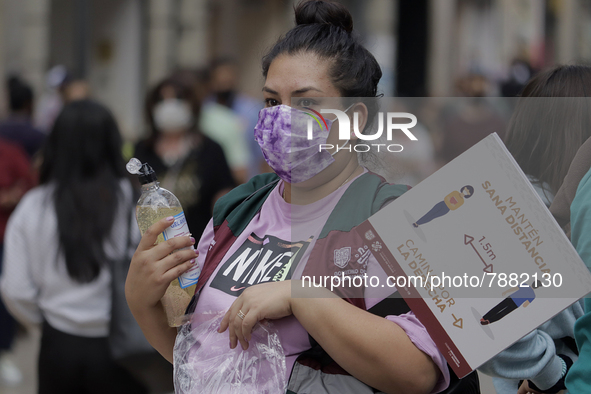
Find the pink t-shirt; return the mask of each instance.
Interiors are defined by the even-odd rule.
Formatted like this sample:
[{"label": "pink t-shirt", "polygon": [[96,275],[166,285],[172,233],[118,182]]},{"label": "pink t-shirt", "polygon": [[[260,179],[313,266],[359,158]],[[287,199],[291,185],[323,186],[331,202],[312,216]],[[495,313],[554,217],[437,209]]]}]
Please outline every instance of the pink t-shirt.
[{"label": "pink t-shirt", "polygon": [[[280,181],[263,204],[260,212],[256,215],[230,248],[201,291],[195,310],[197,314],[226,311],[246,287],[265,282],[289,279],[300,279],[316,240],[333,209],[351,182],[322,199],[311,204],[300,206],[287,203],[282,197],[283,181]],[[419,349],[429,355],[442,372],[440,379],[433,392],[437,392],[446,388],[449,382],[449,374],[446,361],[425,329],[413,312],[398,316],[387,316],[387,319],[399,325]],[[309,338],[305,329],[293,315],[273,322],[276,328],[284,350],[288,377],[296,359],[301,353],[310,348]],[[199,257],[198,261],[202,266],[214,235],[211,220],[198,244]],[[366,288],[365,293],[367,310],[392,293],[393,289],[382,289]],[[385,275],[379,264],[369,252],[366,261],[367,275]]]}]

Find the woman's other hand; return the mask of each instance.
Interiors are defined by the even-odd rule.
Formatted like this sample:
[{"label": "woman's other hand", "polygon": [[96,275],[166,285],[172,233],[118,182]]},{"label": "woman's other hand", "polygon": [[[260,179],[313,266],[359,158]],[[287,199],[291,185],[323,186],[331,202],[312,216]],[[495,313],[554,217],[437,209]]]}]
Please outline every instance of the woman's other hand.
[{"label": "woman's other hand", "polygon": [[230,348],[234,349],[239,341],[244,350],[248,349],[248,343],[251,338],[251,333],[255,325],[259,322],[266,319],[273,320],[288,316],[292,314],[291,305],[291,281],[287,280],[279,282],[268,282],[252,286],[246,289],[234,302],[223,318],[218,332],[222,333],[229,328]]}]

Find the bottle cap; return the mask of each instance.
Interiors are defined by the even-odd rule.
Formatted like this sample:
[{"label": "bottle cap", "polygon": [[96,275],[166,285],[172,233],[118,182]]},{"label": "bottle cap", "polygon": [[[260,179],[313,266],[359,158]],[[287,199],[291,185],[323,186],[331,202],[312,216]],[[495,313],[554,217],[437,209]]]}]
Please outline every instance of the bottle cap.
[{"label": "bottle cap", "polygon": [[126,168],[130,173],[134,174],[139,175],[139,180],[142,185],[156,181],[157,177],[154,170],[152,168],[148,163],[141,163],[137,158],[133,158],[127,163]]},{"label": "bottle cap", "polygon": [[126,163],[126,168],[129,173],[139,175],[140,173],[139,171],[142,166],[142,164],[140,160],[136,158],[131,158],[127,164]]}]

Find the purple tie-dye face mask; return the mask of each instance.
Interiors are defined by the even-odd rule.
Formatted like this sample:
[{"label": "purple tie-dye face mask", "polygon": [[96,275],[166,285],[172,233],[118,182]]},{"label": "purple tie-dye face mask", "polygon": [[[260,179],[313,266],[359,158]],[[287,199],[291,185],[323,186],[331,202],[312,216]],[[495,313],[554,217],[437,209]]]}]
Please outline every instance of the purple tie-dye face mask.
[{"label": "purple tie-dye face mask", "polygon": [[[313,118],[306,112],[283,105],[278,105],[262,109],[259,114],[259,119],[254,131],[255,139],[259,145],[267,162],[280,178],[289,183],[300,183],[312,178],[326,168],[335,161],[332,154],[325,149],[320,150],[320,145],[326,143],[331,127],[334,121],[326,118],[326,125]],[[311,140],[307,137],[311,134]],[[343,145],[340,149],[346,145],[348,141]]]}]

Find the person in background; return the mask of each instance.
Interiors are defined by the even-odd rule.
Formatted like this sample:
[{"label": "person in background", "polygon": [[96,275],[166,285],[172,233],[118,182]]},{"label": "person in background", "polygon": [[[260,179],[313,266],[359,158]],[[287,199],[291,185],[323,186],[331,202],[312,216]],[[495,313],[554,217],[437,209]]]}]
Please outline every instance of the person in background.
[{"label": "person in background", "polygon": [[46,134],[49,133],[56,118],[64,105],[72,101],[80,100],[90,98],[90,86],[84,79],[74,79],[65,66],[61,65],[56,65],[49,70],[46,74],[46,87],[39,100],[34,117],[36,127]]},{"label": "person in background", "polygon": [[40,169],[40,185],[25,195],[9,220],[6,232],[3,276],[0,281],[0,290],[8,308],[15,318],[26,326],[42,324],[42,335],[38,361],[38,393],[146,393],[145,388],[113,360],[108,345],[108,339],[111,305],[111,279],[109,263],[127,255],[127,234],[132,218],[130,212],[135,201],[131,183],[127,178],[121,152],[121,138],[115,119],[105,107],[92,101],[82,100],[67,104],[56,120],[42,152],[43,160]]},{"label": "person in background", "polygon": [[456,93],[458,97],[452,100],[443,107],[433,135],[433,141],[435,145],[435,152],[439,166],[443,166],[483,139],[490,134],[495,132],[503,139],[507,124],[501,108],[497,108],[498,101],[486,96],[490,89],[490,82],[485,75],[477,73],[471,73],[458,79],[456,86]]},{"label": "person in background", "polygon": [[214,202],[234,186],[234,182],[231,171],[226,161],[222,148],[210,138],[201,133],[197,125],[200,113],[200,103],[193,88],[173,78],[168,78],[157,84],[147,95],[146,110],[151,132],[150,136],[136,145],[134,156],[143,162],[148,162],[155,171],[162,186],[175,194],[179,199],[183,207],[188,225],[194,236],[199,237],[206,227],[212,214]]},{"label": "person in background", "polygon": [[259,111],[264,107],[263,103],[253,98],[238,91],[238,85],[239,79],[238,70],[235,61],[230,58],[218,58],[211,62],[208,73],[209,74],[211,95],[206,101],[206,104],[213,102],[231,109],[240,118],[243,125],[243,131],[250,154],[250,161],[248,178],[258,174],[272,171],[265,161],[260,148],[254,139],[253,131],[256,124],[257,124]]},{"label": "person in background", "polygon": [[[9,217],[21,198],[35,184],[35,177],[32,171],[28,157],[21,147],[0,138],[0,278],[2,274],[2,260],[5,230]],[[0,298],[0,382],[10,386],[18,385],[22,380],[22,374],[7,353],[11,350],[14,341],[16,324],[13,318],[8,312],[4,304]]]},{"label": "person in background", "polygon": [[[507,131],[505,144],[536,190],[543,202],[549,207],[560,188],[577,151],[591,135],[591,120],[586,93],[591,91],[591,67],[577,65],[559,66],[539,73],[524,87]],[[555,393],[565,388],[565,379],[568,368],[577,357],[573,330],[575,322],[583,313],[583,304],[579,301],[533,331],[478,369],[492,376],[497,392],[501,394],[539,392]],[[523,378],[522,386],[518,387]]]},{"label": "person in background", "polygon": [[31,159],[42,145],[45,139],[46,135],[34,127],[32,122],[33,104],[33,92],[30,86],[16,76],[10,76],[7,81],[7,89],[9,97],[9,117],[0,124],[0,137],[17,144],[23,148]]},{"label": "person in background", "polygon": [[523,59],[515,58],[512,62],[509,68],[509,74],[507,79],[501,83],[500,89],[503,97],[517,97],[535,72],[529,62]]},{"label": "person in background", "polygon": [[87,99],[91,97],[90,84],[89,86],[88,82],[82,79],[73,79],[71,80],[66,80],[62,86],[61,91],[64,103],[68,103],[74,101]]},{"label": "person in background", "polygon": [[[210,138],[221,146],[227,161],[231,169],[233,177],[237,184],[245,183],[249,178],[250,152],[245,138],[244,125],[240,117],[227,107],[210,100],[201,107],[198,128],[202,133]],[[203,70],[180,69],[172,73],[171,78],[193,89],[199,101],[203,101],[209,94],[209,81],[208,72]]]},{"label": "person in background", "polygon": [[34,123],[37,128],[45,134],[49,133],[55,120],[59,114],[63,106],[63,101],[62,88],[64,83],[70,79],[67,69],[64,65],[55,65],[46,72],[45,79],[45,88],[40,97],[35,108]]},{"label": "person in background", "polygon": [[422,123],[418,123],[412,130],[413,135],[418,139],[410,143],[408,137],[402,133],[393,133],[389,144],[398,144],[403,146],[403,150],[394,154],[384,156],[379,164],[384,177],[390,182],[408,185],[414,187],[436,171],[437,167],[435,159],[434,145],[431,134]]},{"label": "person in background", "polygon": [[[591,222],[591,139],[587,140],[577,151],[562,185],[558,191],[550,209],[559,224],[565,227],[570,234],[572,243],[587,267],[591,270],[591,244],[588,229]],[[591,378],[589,372],[591,361],[591,343],[590,339],[591,315],[591,298],[587,297],[584,301],[585,307],[585,314],[578,319],[574,326],[574,332],[576,343],[579,353],[579,357],[567,373],[565,384],[570,393],[584,393],[591,392]]]},{"label": "person in background", "polygon": [[[252,144],[246,136],[251,136],[252,130],[247,131],[248,123],[238,113],[229,107],[214,100],[208,100],[202,107],[199,126],[203,133],[221,145],[224,151],[226,158],[231,169],[235,180],[239,184],[245,183],[253,175],[251,158],[252,152]],[[206,71],[202,73],[202,82],[203,86],[211,86],[209,72]]]}]

